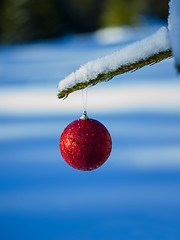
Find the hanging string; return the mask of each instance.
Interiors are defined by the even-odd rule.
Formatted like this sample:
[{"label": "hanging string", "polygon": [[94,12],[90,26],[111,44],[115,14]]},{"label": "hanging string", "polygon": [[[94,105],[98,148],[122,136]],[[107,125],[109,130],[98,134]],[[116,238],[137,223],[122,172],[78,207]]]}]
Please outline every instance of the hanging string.
[{"label": "hanging string", "polygon": [[87,101],[88,91],[88,87],[84,88],[86,89],[82,89],[82,100],[83,108],[83,112],[87,114]]},{"label": "hanging string", "polygon": [[[86,89],[82,89],[82,98],[83,110],[83,114],[81,118],[82,119],[88,119],[87,112],[87,99],[88,91],[88,87],[84,88]],[[86,73],[87,76],[87,70],[85,67],[84,70]],[[88,79],[87,77],[87,81],[88,83]]]}]

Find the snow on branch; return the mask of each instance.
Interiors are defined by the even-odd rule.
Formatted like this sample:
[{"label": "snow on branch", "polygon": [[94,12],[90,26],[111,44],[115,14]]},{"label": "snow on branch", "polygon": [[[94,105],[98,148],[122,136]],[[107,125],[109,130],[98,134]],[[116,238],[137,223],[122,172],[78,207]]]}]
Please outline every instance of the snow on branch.
[{"label": "snow on branch", "polygon": [[143,67],[143,66],[153,64],[167,58],[171,57],[172,55],[170,47],[170,42],[168,36],[168,32],[166,27],[161,27],[156,33],[142,40],[129,45],[122,49],[110,55],[98,59],[94,61],[91,61],[82,66],[76,71],[72,73],[63,80],[59,82],[58,91],[58,98],[65,98],[72,92],[82,89],[86,88],[88,86],[92,86],[102,81],[109,80],[115,76],[119,74],[136,70]]},{"label": "snow on branch", "polygon": [[173,56],[174,56],[176,65],[179,72],[180,72],[180,0],[171,0],[169,3],[169,11],[168,26],[170,33],[170,39],[172,48]]}]

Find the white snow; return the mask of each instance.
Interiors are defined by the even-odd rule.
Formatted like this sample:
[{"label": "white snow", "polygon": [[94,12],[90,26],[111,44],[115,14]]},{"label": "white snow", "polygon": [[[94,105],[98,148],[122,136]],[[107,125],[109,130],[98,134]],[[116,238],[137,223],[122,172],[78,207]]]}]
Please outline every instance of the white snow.
[{"label": "white snow", "polygon": [[180,65],[180,0],[171,0],[169,4],[169,14],[168,25],[170,32],[170,38],[173,55],[175,59],[177,65]]},{"label": "white snow", "polygon": [[80,82],[85,82],[89,79],[95,79],[99,74],[114,70],[123,65],[133,63],[145,58],[149,57],[157,53],[170,49],[170,44],[166,27],[161,27],[156,33],[140,41],[138,41],[114,53],[98,59],[94,61],[91,61],[82,66],[76,71],[72,73],[63,80],[59,82],[58,90],[60,91],[65,90]]},{"label": "white snow", "polygon": [[[166,82],[159,83],[157,78],[157,83],[145,83],[136,81],[130,85],[121,85],[108,88],[104,87],[98,88],[92,88],[88,90],[88,112],[91,113],[116,112],[141,111],[149,111],[151,110],[161,112],[165,111],[168,112],[180,112],[180,84],[176,79],[170,79],[170,82]],[[19,90],[5,92],[5,90],[0,91],[0,114],[3,115],[8,113],[17,112],[25,114],[41,114],[46,111],[50,114],[57,113],[61,114],[65,112],[74,112],[80,117],[83,111],[81,95],[78,91],[73,94],[73,96],[69,96],[65,101],[57,101],[56,90],[52,90],[46,89],[43,90],[35,88],[25,92]],[[25,98],[25,102],[21,100]]]}]

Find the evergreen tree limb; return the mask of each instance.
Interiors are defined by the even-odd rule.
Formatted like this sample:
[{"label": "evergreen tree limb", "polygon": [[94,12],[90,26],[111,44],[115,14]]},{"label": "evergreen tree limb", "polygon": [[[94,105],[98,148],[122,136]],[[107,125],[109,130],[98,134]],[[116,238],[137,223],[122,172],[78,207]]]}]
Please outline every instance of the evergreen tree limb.
[{"label": "evergreen tree limb", "polygon": [[100,82],[104,81],[108,81],[112,79],[115,76],[128,72],[132,72],[137,70],[147,65],[152,65],[161,61],[165,59],[173,57],[172,56],[172,52],[169,48],[169,50],[157,53],[157,54],[152,55],[152,56],[133,63],[125,65],[122,65],[118,68],[112,71],[107,72],[99,74],[95,79],[88,79],[88,81],[76,84],[70,88],[63,90],[60,92],[57,95],[59,99],[64,98],[64,99],[68,97],[69,94],[73,92],[78,90],[83,89],[89,86],[93,86]]}]

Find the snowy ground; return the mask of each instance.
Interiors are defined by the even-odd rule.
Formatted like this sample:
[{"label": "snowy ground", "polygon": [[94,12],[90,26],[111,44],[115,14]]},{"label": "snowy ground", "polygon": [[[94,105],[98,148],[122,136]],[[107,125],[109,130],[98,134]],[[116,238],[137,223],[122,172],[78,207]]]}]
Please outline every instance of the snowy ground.
[{"label": "snowy ground", "polygon": [[88,61],[108,54],[135,40],[138,40],[153,33],[159,26],[151,25],[150,27],[133,29],[125,28],[108,29],[94,34],[77,36],[70,36],[52,41],[42,42],[12,46],[0,47],[0,216],[0,240],[19,239],[42,239],[53,240],[58,239],[77,240],[115,239],[129,240],[134,239],[141,240],[175,240],[180,238],[180,93],[180,82],[175,70],[173,60],[167,60],[151,67],[146,67],[136,72],[116,77],[111,82],[100,84],[88,91],[88,115],[102,122],[110,131],[113,142],[113,149],[109,160],[100,168],[91,172],[80,172],[69,167],[62,159],[59,152],[58,143],[61,132],[68,123],[82,115],[82,92],[73,93],[64,101],[56,99],[57,87],[59,81]]}]

